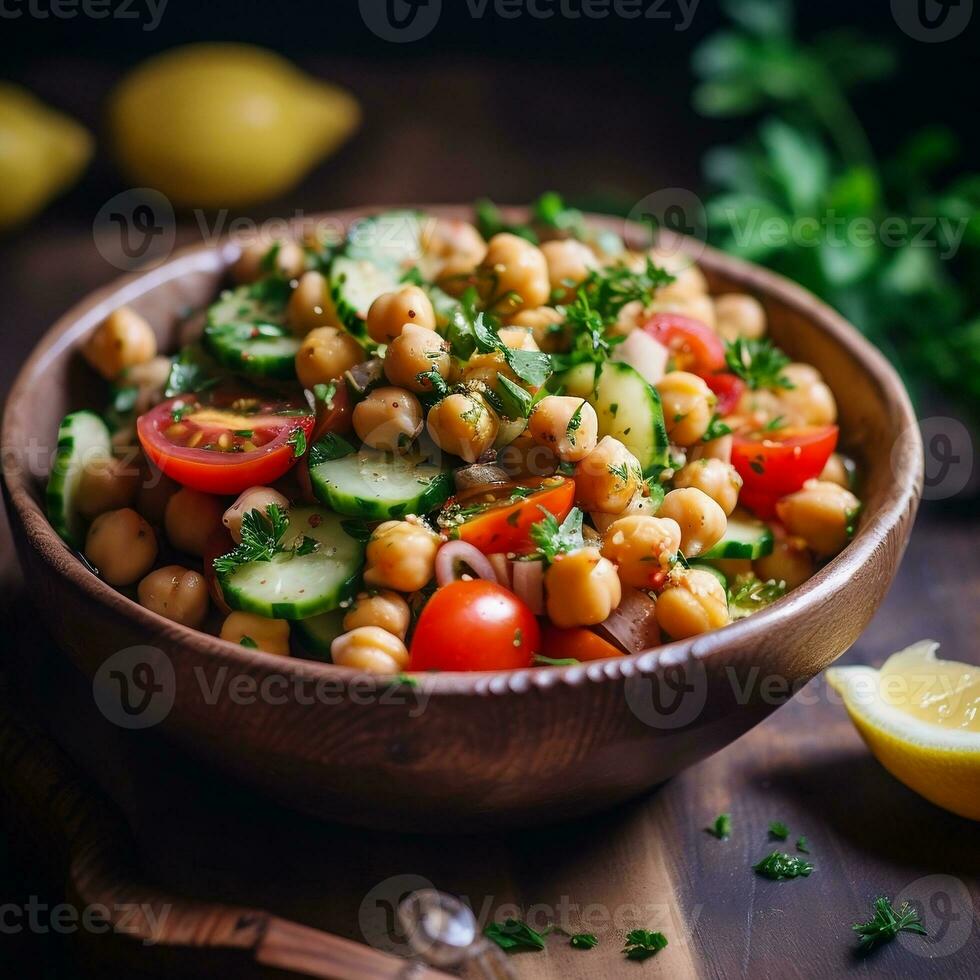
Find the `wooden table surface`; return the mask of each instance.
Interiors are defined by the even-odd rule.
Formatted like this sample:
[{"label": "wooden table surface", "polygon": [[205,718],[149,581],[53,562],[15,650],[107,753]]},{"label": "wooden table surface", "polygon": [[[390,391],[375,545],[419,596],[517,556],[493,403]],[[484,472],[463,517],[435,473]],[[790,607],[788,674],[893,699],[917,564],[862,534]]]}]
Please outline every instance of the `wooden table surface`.
[{"label": "wooden table surface", "polygon": [[[385,945],[386,910],[402,891],[425,881],[466,898],[482,920],[515,913],[597,934],[600,947],[579,953],[553,935],[546,951],[512,959],[520,978],[652,976],[813,978],[899,976],[965,978],[980,977],[980,825],[954,817],[923,801],[888,775],[869,755],[821,677],[741,740],[633,804],[581,822],[497,837],[409,838],[325,825],[276,808],[184,758],[154,733],[114,729],[94,708],[90,687],[50,647],[17,587],[18,575],[5,528],[0,529],[0,567],[4,621],[17,620],[7,664],[23,706],[55,735],[81,769],[113,797],[127,818],[145,875],[163,887],[203,900],[254,906],[351,938]],[[604,183],[637,195],[664,175],[639,169],[646,151],[608,162],[579,140],[583,157],[562,166],[540,142],[518,161],[475,125],[471,137],[484,153],[479,171],[466,171],[464,158],[447,159],[422,90],[436,101],[436,74],[420,71],[413,92],[420,113],[406,121],[383,73],[343,64],[333,72],[363,94],[371,120],[364,134],[287,201],[271,205],[262,213],[349,205],[364,200],[467,199],[493,178],[497,196],[517,200],[547,186],[586,187],[591,172],[604,172]],[[874,663],[914,640],[933,636],[950,656],[977,662],[980,630],[980,519],[969,502],[953,500],[925,506],[899,577],[871,626],[842,662]],[[93,248],[91,196],[120,190],[101,165],[85,189],[0,246],[1,390],[6,389],[21,359],[44,328],[75,299],[117,274]],[[856,957],[851,923],[865,919],[878,894],[913,896],[923,902],[932,938],[897,941],[867,958]],[[811,878],[773,884],[754,875],[749,867],[771,849],[765,829],[777,818],[808,838],[815,870]],[[619,952],[624,931],[636,926],[663,930],[670,946],[643,966],[626,963]],[[455,92],[464,118],[480,118],[494,89],[485,74],[461,72]],[[31,856],[11,837],[6,860],[18,866],[18,887],[32,894]],[[733,838],[720,843],[702,830],[722,810],[733,814]],[[23,936],[13,944],[36,966],[40,939]],[[106,81],[96,78],[75,97],[92,102]],[[599,81],[578,78],[574,83],[585,98]],[[177,238],[194,239],[193,222],[183,218]],[[408,172],[387,164],[412,153]]]}]

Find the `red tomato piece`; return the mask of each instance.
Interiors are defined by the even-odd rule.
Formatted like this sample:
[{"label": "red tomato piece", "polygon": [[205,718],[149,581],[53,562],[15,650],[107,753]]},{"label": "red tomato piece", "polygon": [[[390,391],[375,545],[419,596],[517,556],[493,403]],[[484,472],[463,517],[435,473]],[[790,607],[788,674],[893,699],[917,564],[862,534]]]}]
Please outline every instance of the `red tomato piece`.
[{"label": "red tomato piece", "polygon": [[704,381],[717,397],[716,410],[719,415],[723,417],[734,412],[747,386],[737,375],[727,372],[702,376]]},{"label": "red tomato piece", "polygon": [[[534,547],[530,534],[531,525],[543,519],[542,509],[552,514],[561,523],[574,506],[575,489],[574,480],[564,477],[530,478],[522,483],[506,483],[479,488],[473,492],[461,495],[448,502],[444,514],[452,515],[454,510],[447,510],[457,504],[464,523],[452,525],[448,528],[452,536],[468,542],[485,554],[510,553],[520,554],[530,552]],[[528,495],[526,489],[531,487],[533,492]]]},{"label": "red tomato piece", "polygon": [[335,390],[326,402],[316,401],[317,414],[310,441],[315,442],[325,434],[331,432],[336,432],[342,434],[349,432],[352,427],[352,408],[349,390],[345,382],[339,380],[335,385]]},{"label": "red tomato piece", "polygon": [[731,462],[744,481],[738,501],[762,517],[771,517],[774,512],[776,500],[801,488],[806,481],[819,475],[836,446],[839,432],[837,425],[789,427],[777,430],[734,435]]},{"label": "red tomato piece", "polygon": [[643,327],[644,331],[669,349],[676,369],[704,375],[724,371],[726,366],[724,345],[720,338],[704,323],[680,314],[663,312],[654,314]]},{"label": "red tomato piece", "polygon": [[411,643],[408,671],[483,671],[529,667],[541,646],[540,626],[530,608],[510,591],[495,583],[483,580],[460,580],[439,588],[428,601],[419,617]]},{"label": "red tomato piece", "polygon": [[251,486],[269,484],[284,474],[302,453],[313,429],[314,416],[305,400],[287,400],[229,391],[182,395],[158,405],[137,420],[138,437],[146,455],[164,474],[187,487],[215,494],[236,494]]},{"label": "red tomato piece", "polygon": [[547,623],[542,631],[542,654],[552,659],[573,659],[583,662],[623,656],[623,652],[592,631],[584,627],[562,628]]}]

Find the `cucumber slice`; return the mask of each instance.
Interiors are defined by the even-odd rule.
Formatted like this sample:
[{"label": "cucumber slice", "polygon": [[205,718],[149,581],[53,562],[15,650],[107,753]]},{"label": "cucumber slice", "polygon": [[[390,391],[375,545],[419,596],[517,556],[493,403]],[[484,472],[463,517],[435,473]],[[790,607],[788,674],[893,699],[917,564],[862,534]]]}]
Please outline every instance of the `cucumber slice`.
[{"label": "cucumber slice", "polygon": [[310,467],[311,482],[315,495],[334,511],[348,516],[379,520],[403,517],[408,514],[425,514],[439,507],[453,492],[452,472],[435,464],[409,457],[398,457],[372,450],[363,449],[342,457],[323,461]]},{"label": "cucumber slice", "polygon": [[295,377],[295,356],[302,342],[285,327],[286,307],[290,286],[282,280],[264,280],[257,283],[224,292],[216,303],[209,308],[202,340],[205,348],[222,364],[234,371],[254,376],[289,380]]},{"label": "cucumber slice", "polygon": [[595,388],[596,365],[592,363],[583,363],[570,368],[560,376],[559,381],[565,395],[581,398],[591,399]]},{"label": "cucumber slice", "polygon": [[365,324],[367,313],[372,303],[379,295],[398,289],[401,283],[400,273],[394,266],[378,265],[368,260],[339,257],[332,264],[329,278],[331,293],[338,315],[349,331],[362,337],[365,333]]},{"label": "cucumber slice", "polygon": [[99,416],[89,411],[78,411],[65,416],[59,427],[56,453],[46,490],[46,501],[49,521],[60,536],[74,548],[81,548],[84,543],[85,522],[78,513],[75,497],[83,468],[89,460],[111,456],[110,430]]},{"label": "cucumber slice", "polygon": [[283,547],[289,548],[304,535],[317,541],[320,547],[306,555],[279,554],[269,562],[257,561],[249,562],[228,573],[218,576],[224,598],[231,608],[268,617],[292,620],[306,619],[338,608],[341,602],[355,593],[363,562],[363,546],[344,532],[339,516],[312,505],[289,509],[289,525],[283,538]]},{"label": "cucumber slice", "polygon": [[631,366],[620,362],[606,361],[602,366],[592,395],[585,395],[596,410],[598,417],[598,432],[600,437],[612,436],[622,442],[637,458],[645,476],[654,475],[668,465],[669,444],[659,395],[655,388],[648,383]]},{"label": "cucumber slice", "polygon": [[342,622],[347,610],[343,609],[338,609],[306,619],[297,621],[296,628],[304,645],[320,659],[331,661],[331,645],[333,640],[344,632]]},{"label": "cucumber slice", "polygon": [[421,238],[426,217],[419,212],[408,210],[394,210],[377,214],[359,221],[351,228],[345,253],[348,258],[355,261],[365,260],[377,266],[392,267],[404,272],[418,263],[422,255]]},{"label": "cucumber slice", "polygon": [[742,515],[729,518],[725,535],[711,549],[700,556],[704,559],[754,559],[770,554],[773,549],[774,541],[772,531],[765,523]]}]

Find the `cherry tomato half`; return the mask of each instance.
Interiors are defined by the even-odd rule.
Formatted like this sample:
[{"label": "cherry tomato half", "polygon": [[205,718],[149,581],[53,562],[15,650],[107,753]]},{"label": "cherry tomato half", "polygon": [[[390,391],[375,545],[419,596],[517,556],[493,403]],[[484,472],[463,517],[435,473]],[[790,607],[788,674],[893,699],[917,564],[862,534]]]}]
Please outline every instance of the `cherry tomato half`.
[{"label": "cherry tomato half", "polygon": [[324,401],[316,400],[316,419],[310,439],[311,443],[315,442],[325,434],[329,432],[336,432],[342,434],[349,432],[352,427],[352,410],[351,399],[347,385],[343,381],[334,382],[334,390],[329,393],[329,397]]},{"label": "cherry tomato half", "polygon": [[163,473],[187,487],[215,494],[236,494],[251,486],[270,484],[290,468],[308,443],[315,418],[305,400],[286,400],[228,391],[209,393],[182,395],[156,406],[137,420],[137,432],[144,452]]},{"label": "cherry tomato half", "polygon": [[644,325],[643,330],[670,350],[675,369],[705,375],[724,371],[726,366],[724,343],[705,323],[680,314],[663,312],[654,314]]},{"label": "cherry tomato half", "polygon": [[529,667],[540,648],[540,627],[530,607],[510,591],[495,583],[483,580],[460,581],[448,584],[437,590],[425,605],[417,623],[411,645],[408,670],[479,671]]},{"label": "cherry tomato half", "polygon": [[481,487],[450,500],[444,509],[441,522],[450,535],[470,543],[485,554],[504,553],[527,553],[535,548],[529,533],[531,526],[543,518],[542,508],[552,514],[561,523],[574,505],[575,482],[567,477],[530,478],[520,483],[504,483]]},{"label": "cherry tomato half", "polygon": [[837,425],[788,427],[779,430],[736,434],[733,440],[732,463],[744,482],[738,501],[762,517],[771,517],[775,511],[775,502],[780,498],[801,488],[806,481],[819,475],[836,446],[839,432]]},{"label": "cherry tomato half", "polygon": [[562,628],[547,623],[542,632],[542,653],[552,659],[573,659],[583,662],[623,656],[623,652],[592,631],[584,627]]},{"label": "cherry tomato half", "polygon": [[716,410],[719,415],[723,417],[734,412],[746,388],[745,383],[735,374],[728,372],[724,372],[702,376],[703,380],[717,397]]}]

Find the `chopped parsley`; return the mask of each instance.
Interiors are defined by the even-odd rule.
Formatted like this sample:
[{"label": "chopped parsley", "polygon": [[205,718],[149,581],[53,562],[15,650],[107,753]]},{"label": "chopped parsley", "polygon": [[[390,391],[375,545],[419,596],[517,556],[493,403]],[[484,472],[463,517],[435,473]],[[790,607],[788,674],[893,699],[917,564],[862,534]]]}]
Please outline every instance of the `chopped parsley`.
[{"label": "chopped parsley", "polygon": [[726,840],[730,837],[732,825],[731,813],[723,813],[718,816],[710,827],[705,828],[707,833],[711,834],[719,840]]},{"label": "chopped parsley", "polygon": [[579,290],[589,298],[592,307],[606,324],[615,321],[623,307],[636,300],[647,306],[651,303],[657,290],[673,282],[675,277],[658,266],[648,256],[644,269],[637,273],[623,265],[593,270]]},{"label": "chopped parsley", "polygon": [[575,434],[582,424],[582,409],[588,403],[584,398],[571,416],[566,427],[566,435],[570,444],[573,446],[576,444]]},{"label": "chopped parsley", "polygon": [[251,636],[243,635],[239,641],[239,645],[251,649],[258,649],[258,644]]},{"label": "chopped parsley", "polygon": [[774,851],[753,866],[753,870],[758,874],[771,880],[785,880],[800,877],[808,877],[814,869],[811,863],[785,853]]},{"label": "chopped parsley", "polygon": [[508,918],[501,922],[493,922],[487,925],[484,931],[484,935],[506,952],[535,951],[542,951],[545,947],[545,936],[528,925],[516,919]]},{"label": "chopped parsley", "polygon": [[213,566],[218,575],[228,574],[245,564],[255,561],[270,562],[278,554],[308,555],[316,549],[317,543],[315,539],[305,536],[298,540],[292,549],[286,549],[281,542],[289,525],[288,517],[280,507],[271,503],[266,509],[265,515],[255,508],[243,516],[241,528],[241,543],[231,552],[214,559]]},{"label": "chopped parsley", "polygon": [[333,383],[321,383],[314,385],[313,390],[315,401],[323,403],[328,410],[333,408],[333,401],[337,391],[337,386]]},{"label": "chopped parsley", "polygon": [[586,950],[594,948],[599,944],[599,940],[594,934],[588,933],[578,933],[572,935],[569,940],[569,944],[575,949]]},{"label": "chopped parsley", "polygon": [[789,835],[789,829],[782,821],[774,821],[769,823],[768,833],[772,838],[785,841]]},{"label": "chopped parsley", "polygon": [[809,854],[809,846],[807,838],[805,836],[801,836],[797,839],[795,847],[798,852]]},{"label": "chopped parsley", "polygon": [[585,543],[582,531],[583,515],[580,509],[574,507],[560,525],[555,516],[542,507],[538,507],[545,516],[530,527],[530,535],[537,548],[537,552],[549,563],[554,562],[559,556],[584,547]]},{"label": "chopped parsley", "polygon": [[906,902],[896,912],[888,898],[883,896],[875,899],[872,908],[872,917],[867,923],[855,923],[852,927],[859,937],[859,948],[863,951],[870,950],[880,943],[891,941],[900,932],[908,932],[923,935],[927,934],[917,911]]},{"label": "chopped parsley", "polygon": [[313,467],[328,461],[341,458],[354,452],[354,447],[340,436],[334,433],[325,433],[319,440],[310,447],[309,454],[309,465]]},{"label": "chopped parsley", "polygon": [[726,362],[729,369],[743,380],[752,390],[777,388],[790,389],[795,386],[781,373],[791,360],[769,340],[752,340],[744,338],[739,338],[726,344]]},{"label": "chopped parsley", "polygon": [[293,448],[295,458],[300,458],[306,453],[308,445],[306,434],[302,428],[296,428],[290,435],[287,441]]},{"label": "chopped parsley", "polygon": [[702,437],[703,441],[707,442],[732,433],[732,428],[723,421],[720,416],[716,413],[712,417],[706,430]]},{"label": "chopped parsley", "polygon": [[623,953],[627,959],[641,962],[656,954],[668,945],[668,941],[663,933],[640,929],[634,929],[627,934]]}]

